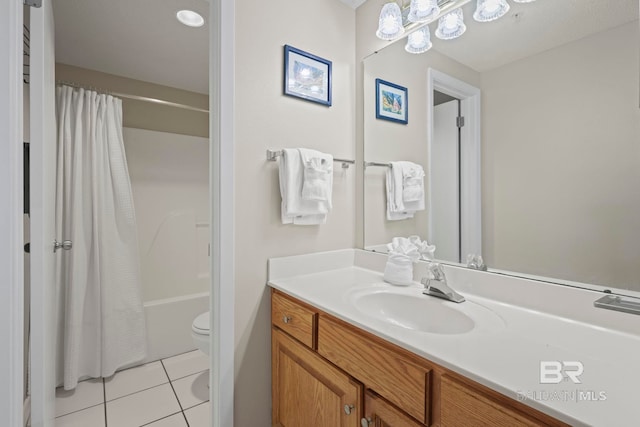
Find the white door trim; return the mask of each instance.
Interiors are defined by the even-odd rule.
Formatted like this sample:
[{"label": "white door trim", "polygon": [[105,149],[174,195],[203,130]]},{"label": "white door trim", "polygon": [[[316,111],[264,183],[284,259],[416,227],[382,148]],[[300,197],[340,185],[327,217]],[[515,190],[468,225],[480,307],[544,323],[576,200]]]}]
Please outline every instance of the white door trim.
[{"label": "white door trim", "polygon": [[429,67],[427,75],[427,123],[429,128],[427,133],[428,155],[428,175],[426,208],[428,213],[428,236],[432,235],[433,227],[431,214],[431,206],[432,182],[430,174],[431,168],[431,148],[433,141],[433,135],[434,111],[432,99],[434,89],[461,100],[461,112],[466,121],[461,132],[461,198],[464,202],[461,209],[461,258],[464,263],[467,255],[471,253],[481,255],[482,249],[481,194],[481,93],[480,89],[437,70]]},{"label": "white door trim", "polygon": [[2,276],[0,287],[0,340],[3,344],[0,353],[0,426],[22,426],[23,416],[23,364],[24,322],[23,317],[24,295],[23,212],[23,93],[22,66],[23,26],[23,4],[18,1],[2,1],[0,5],[0,58],[3,58],[0,70],[0,237],[2,241],[0,248],[0,269]]},{"label": "white door trim", "polygon": [[234,52],[235,12],[233,0],[210,0],[210,9],[210,136],[211,237],[211,301],[210,306],[211,336],[211,363],[210,378],[211,418],[213,427],[222,427],[233,426],[234,404],[234,382],[235,378],[234,363],[235,346],[234,323],[234,203],[233,193],[234,183]]}]

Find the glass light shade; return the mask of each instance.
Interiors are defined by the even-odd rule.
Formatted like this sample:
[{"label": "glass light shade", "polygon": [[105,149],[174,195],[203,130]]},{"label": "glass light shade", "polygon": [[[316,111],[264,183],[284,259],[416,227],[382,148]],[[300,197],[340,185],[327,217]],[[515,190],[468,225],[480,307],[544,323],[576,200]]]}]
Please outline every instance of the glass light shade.
[{"label": "glass light shade", "polygon": [[411,22],[428,22],[433,20],[440,13],[440,9],[437,3],[437,0],[411,0],[410,9],[407,19]]},{"label": "glass light shade", "polygon": [[509,11],[510,7],[506,0],[477,0],[477,6],[473,16],[474,19],[479,22],[487,22],[495,20],[505,15]]},{"label": "glass light shade", "polygon": [[438,27],[435,34],[439,38],[445,40],[454,39],[461,36],[466,30],[466,26],[464,22],[463,10],[457,9],[439,18]]},{"label": "glass light shade", "polygon": [[405,31],[402,22],[402,16],[400,8],[397,3],[392,2],[384,5],[381,11],[379,19],[379,26],[376,32],[377,37],[383,40],[393,40],[403,35]]},{"label": "glass light shade", "polygon": [[432,46],[429,28],[427,25],[409,34],[405,48],[406,51],[410,53],[417,54],[423,53],[429,50]]}]

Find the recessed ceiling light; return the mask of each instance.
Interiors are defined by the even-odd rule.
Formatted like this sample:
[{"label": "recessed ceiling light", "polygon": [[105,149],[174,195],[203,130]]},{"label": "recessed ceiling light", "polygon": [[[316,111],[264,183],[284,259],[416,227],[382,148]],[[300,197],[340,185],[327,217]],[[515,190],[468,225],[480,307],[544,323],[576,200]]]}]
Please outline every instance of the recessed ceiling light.
[{"label": "recessed ceiling light", "polygon": [[192,27],[201,27],[204,23],[204,19],[201,15],[196,12],[189,10],[179,10],[176,15],[177,19],[183,24]]}]

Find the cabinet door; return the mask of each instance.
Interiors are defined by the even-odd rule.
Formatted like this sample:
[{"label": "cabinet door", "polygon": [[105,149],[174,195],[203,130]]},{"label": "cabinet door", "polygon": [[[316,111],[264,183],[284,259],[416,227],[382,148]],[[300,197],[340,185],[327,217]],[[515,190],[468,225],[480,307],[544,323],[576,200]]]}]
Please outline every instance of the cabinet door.
[{"label": "cabinet door", "polygon": [[285,427],[359,427],[362,414],[362,385],[324,360],[315,353],[277,329],[272,328],[272,385],[273,401],[272,424]]},{"label": "cabinet door", "polygon": [[368,390],[365,395],[365,416],[361,423],[362,426],[377,427],[424,427],[424,426],[375,394]]},{"label": "cabinet door", "polygon": [[[488,397],[478,390],[473,389],[444,374],[441,380],[441,427],[454,427],[462,425],[472,427],[494,426],[499,427],[523,427],[546,426],[544,422],[536,420],[513,408]],[[508,398],[503,398],[504,402],[508,402]]]}]

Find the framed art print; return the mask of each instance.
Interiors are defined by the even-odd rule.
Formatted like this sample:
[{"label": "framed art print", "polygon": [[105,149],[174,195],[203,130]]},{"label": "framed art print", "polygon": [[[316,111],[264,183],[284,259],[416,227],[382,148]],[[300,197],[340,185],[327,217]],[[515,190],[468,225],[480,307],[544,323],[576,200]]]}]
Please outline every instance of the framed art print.
[{"label": "framed art print", "polygon": [[296,97],[328,106],[331,106],[332,99],[331,94],[331,84],[332,62],[288,45],[284,45],[284,94],[290,96]]},{"label": "framed art print", "polygon": [[404,124],[408,124],[408,92],[407,88],[385,81],[381,79],[376,79],[376,119],[387,120]]}]

